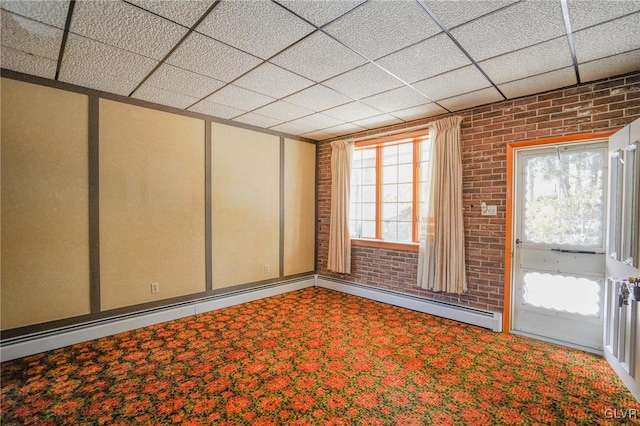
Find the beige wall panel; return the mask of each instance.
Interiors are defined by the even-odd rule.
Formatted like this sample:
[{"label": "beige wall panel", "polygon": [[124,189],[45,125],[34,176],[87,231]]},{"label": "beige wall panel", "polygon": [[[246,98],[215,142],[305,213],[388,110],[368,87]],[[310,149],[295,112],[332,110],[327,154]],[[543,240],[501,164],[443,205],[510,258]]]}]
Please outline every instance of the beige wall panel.
[{"label": "beige wall panel", "polygon": [[90,312],[89,279],[88,205],[88,96],[2,78],[1,83],[1,260],[1,320],[2,330],[85,314]]},{"label": "beige wall panel", "polygon": [[279,137],[244,129],[213,123],[212,128],[212,261],[213,289],[279,277],[279,226],[280,221],[279,204]]},{"label": "beige wall panel", "polygon": [[315,166],[316,146],[309,143],[286,139],[285,144],[284,188],[285,192],[284,229],[284,275],[289,275],[313,271],[315,267]]},{"label": "beige wall panel", "polygon": [[[101,99],[100,104],[100,228],[101,306],[105,310],[205,291],[204,142],[204,121],[196,119]],[[151,283],[159,283],[159,293],[151,293]]]}]

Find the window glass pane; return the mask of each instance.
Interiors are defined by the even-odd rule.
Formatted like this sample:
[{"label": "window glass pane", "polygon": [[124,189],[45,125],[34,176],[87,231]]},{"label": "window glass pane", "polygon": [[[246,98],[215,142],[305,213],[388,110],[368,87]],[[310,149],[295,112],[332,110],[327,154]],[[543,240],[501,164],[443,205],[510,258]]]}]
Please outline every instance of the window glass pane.
[{"label": "window glass pane", "polygon": [[398,164],[398,147],[399,146],[396,145],[392,146],[382,147],[383,161],[383,166],[386,165]]},{"label": "window glass pane", "polygon": [[352,168],[351,176],[352,190],[353,190],[359,186],[362,182],[362,169],[356,169]]},{"label": "window glass pane", "polygon": [[398,220],[405,221],[411,221],[412,219],[412,204],[410,203],[398,203],[397,207],[398,215]]},{"label": "window glass pane", "polygon": [[396,184],[389,184],[383,186],[383,196],[382,198],[384,202],[397,202],[398,200],[398,185]]},{"label": "window glass pane", "polygon": [[374,168],[366,168],[362,170],[363,174],[362,183],[365,184],[374,184],[375,186],[376,180],[376,169]]},{"label": "window glass pane", "polygon": [[376,190],[375,185],[363,185],[362,188],[362,201],[365,202],[374,202],[375,204],[376,198]]},{"label": "window glass pane", "polygon": [[407,183],[405,184],[401,184],[397,185],[398,199],[398,201],[405,202],[412,202],[413,198],[413,184],[411,183]]},{"label": "window glass pane", "polygon": [[365,238],[375,238],[376,234],[375,229],[376,231],[375,221],[365,221],[361,222],[361,233],[360,237]]},{"label": "window glass pane", "polygon": [[398,241],[405,242],[411,242],[412,240],[412,224],[408,222],[402,222],[398,223]]},{"label": "window glass pane", "polygon": [[403,165],[399,165],[398,168],[398,182],[405,183],[405,182],[409,182],[409,183],[413,181],[413,165],[411,164],[405,164]]},{"label": "window glass pane", "polygon": [[398,162],[400,164],[413,164],[413,143],[404,144],[398,145],[398,151],[399,155]]},{"label": "window glass pane", "polygon": [[376,163],[376,151],[374,147],[370,149],[357,150],[361,152],[363,161],[362,163],[362,167],[375,167]]},{"label": "window glass pane", "polygon": [[383,167],[382,174],[383,172],[383,183],[387,184],[388,183],[395,183],[397,182],[398,172],[398,167],[397,165],[393,165],[391,166],[387,166]]},{"label": "window glass pane", "polygon": [[375,221],[376,209],[376,204],[374,203],[364,203],[360,206],[362,206],[362,211],[361,218],[364,220],[371,220]]},{"label": "window glass pane", "polygon": [[384,223],[383,221],[382,237],[383,239],[391,241],[397,241],[398,232],[397,231],[397,222],[389,222],[385,221]]},{"label": "window glass pane", "polygon": [[390,220],[396,221],[397,220],[398,212],[398,205],[395,203],[384,203],[383,206],[383,220],[387,221]]}]

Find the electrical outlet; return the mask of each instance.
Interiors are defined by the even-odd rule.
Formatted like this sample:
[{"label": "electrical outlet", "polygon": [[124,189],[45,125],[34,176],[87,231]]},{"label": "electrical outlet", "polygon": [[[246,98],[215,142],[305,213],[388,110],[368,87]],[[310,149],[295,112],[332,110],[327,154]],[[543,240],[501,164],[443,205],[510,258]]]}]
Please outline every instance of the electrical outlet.
[{"label": "electrical outlet", "polygon": [[158,293],[159,291],[159,283],[155,282],[153,283],[151,283],[151,293]]},{"label": "electrical outlet", "polygon": [[269,273],[270,269],[268,264],[265,264],[264,267],[264,271],[265,275],[267,273]]},{"label": "electrical outlet", "polygon": [[484,216],[493,216],[497,215],[497,205],[488,205],[484,202],[482,202],[481,205],[481,215]]}]

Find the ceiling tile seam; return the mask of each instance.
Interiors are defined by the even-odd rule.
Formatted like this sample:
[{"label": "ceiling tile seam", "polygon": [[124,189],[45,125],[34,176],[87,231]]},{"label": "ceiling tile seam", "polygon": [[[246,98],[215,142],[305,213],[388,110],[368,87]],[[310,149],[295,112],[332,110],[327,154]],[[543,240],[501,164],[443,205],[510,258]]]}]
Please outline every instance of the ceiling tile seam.
[{"label": "ceiling tile seam", "polygon": [[492,56],[479,61],[481,63],[515,53],[520,52],[533,47],[539,46],[546,43],[560,39],[565,37],[564,34],[545,40],[520,48],[509,51]]},{"label": "ceiling tile seam", "polygon": [[222,0],[215,0],[214,2],[205,12],[188,30],[181,38],[169,51],[154,67],[138,84],[131,92],[128,96],[132,97],[135,92],[155,73],[160,66],[166,62],[166,61],[187,38],[193,33],[195,29],[210,13],[220,2]]},{"label": "ceiling tile seam", "polygon": [[613,58],[617,56],[626,54],[634,52],[639,52],[640,54],[640,48],[636,48],[636,49],[627,50],[623,52],[616,53],[602,57],[597,58],[587,61],[579,63],[579,65],[583,65],[598,61],[605,59]]},{"label": "ceiling tile seam", "polygon": [[65,22],[65,28],[64,28],[57,62],[55,75],[54,79],[57,81],[59,78],[66,46],[70,29],[72,19],[75,6],[75,0],[70,0],[67,15]]},{"label": "ceiling tile seam", "polygon": [[562,10],[563,18],[565,26],[567,39],[572,56],[573,66],[576,78],[577,84],[581,84],[581,80],[578,65],[575,45],[573,37],[573,33],[569,13],[567,0],[560,0]]},{"label": "ceiling tile seam", "polygon": [[[500,85],[504,85],[521,81],[536,77],[542,76],[548,74],[559,71],[571,68],[573,68],[570,64],[569,66],[558,68],[543,72],[516,79],[500,83]],[[476,91],[472,91],[467,93],[473,93]],[[477,91],[482,90],[484,89],[478,89]],[[448,99],[452,98],[451,96],[450,98],[446,98]]]},{"label": "ceiling tile seam", "polygon": [[147,9],[141,6],[126,0],[120,0],[123,2],[129,5],[139,9],[145,12],[153,15],[162,19],[170,22],[186,29],[190,28],[186,26],[169,18]]},{"label": "ceiling tile seam", "polygon": [[[449,30],[457,29],[468,24],[484,18],[491,15],[501,12],[504,10],[525,2],[525,0],[518,0],[506,5],[499,8],[483,14],[475,17],[474,18],[451,27]],[[420,0],[415,0],[418,1]]]},{"label": "ceiling tile seam", "polygon": [[580,29],[581,30],[574,31],[574,33],[579,33],[583,31],[591,29],[595,27],[609,23],[626,18],[630,16],[636,15],[640,15],[640,10],[635,10],[637,11],[632,12],[619,16],[614,17],[610,19],[608,19]]},{"label": "ceiling tile seam", "polygon": [[479,65],[463,47],[460,43],[451,33],[443,23],[428,6],[423,0],[416,0],[420,5],[431,17],[436,23],[443,31],[454,43],[460,50],[472,63],[476,68],[489,82],[498,93],[506,100],[507,98],[497,86]]},{"label": "ceiling tile seam", "polygon": [[328,26],[350,13],[361,7],[369,2],[371,0],[366,0],[358,4],[352,8],[340,15],[326,23],[320,27],[286,7],[285,5],[281,4],[276,0],[270,0],[274,3],[288,12],[312,26],[318,30]]},{"label": "ceiling tile seam", "polygon": [[50,27],[54,28],[58,30],[62,30],[64,29],[57,26],[32,17],[26,16],[20,13],[5,9],[2,5],[5,1],[3,0],[4,1],[0,1],[0,10],[1,10],[11,15],[14,15],[27,20],[31,21]]}]

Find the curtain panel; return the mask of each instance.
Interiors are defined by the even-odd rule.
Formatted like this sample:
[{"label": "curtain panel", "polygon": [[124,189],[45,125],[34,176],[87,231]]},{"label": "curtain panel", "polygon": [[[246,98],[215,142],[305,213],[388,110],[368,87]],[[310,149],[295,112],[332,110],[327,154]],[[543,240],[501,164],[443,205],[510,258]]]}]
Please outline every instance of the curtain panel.
[{"label": "curtain panel", "polygon": [[344,274],[351,274],[351,250],[349,226],[350,189],[351,167],[353,143],[342,141],[335,141],[330,144],[332,148],[331,161],[331,208],[329,237],[328,260],[327,268],[331,271]]},{"label": "curtain panel", "polygon": [[427,189],[426,199],[429,200],[428,215],[424,224],[419,248],[418,285],[431,291],[461,294],[467,290],[465,257],[462,193],[462,166],[460,142],[460,129],[461,117],[449,117],[433,122],[430,131],[432,144],[431,185]]}]

